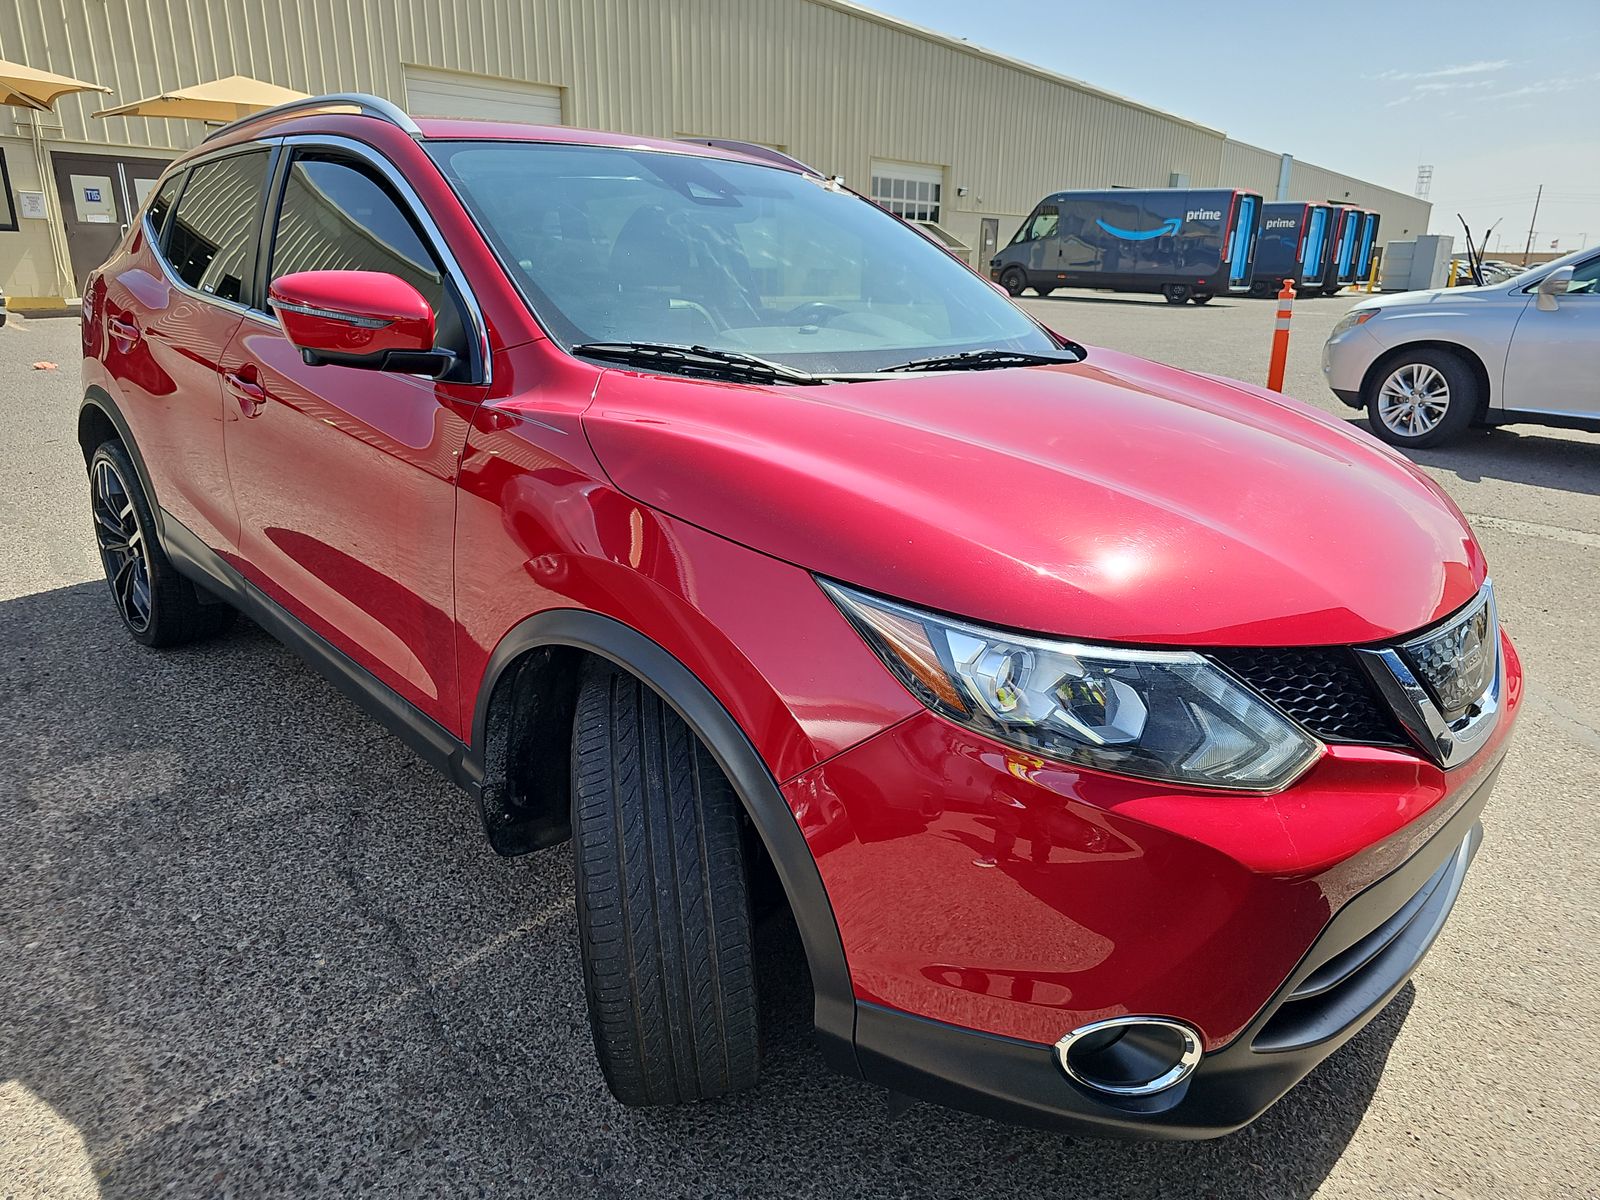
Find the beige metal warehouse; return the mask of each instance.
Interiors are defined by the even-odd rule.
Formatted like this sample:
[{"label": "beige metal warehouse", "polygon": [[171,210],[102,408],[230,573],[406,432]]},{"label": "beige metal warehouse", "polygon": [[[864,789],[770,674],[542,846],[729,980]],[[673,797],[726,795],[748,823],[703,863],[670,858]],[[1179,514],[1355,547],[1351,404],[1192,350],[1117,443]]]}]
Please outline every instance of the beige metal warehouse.
[{"label": "beige metal warehouse", "polygon": [[[1382,212],[1384,238],[1411,237],[1427,229],[1428,203],[1231,139],[1225,133],[841,0],[15,0],[0,7],[0,58],[104,84],[112,96],[68,96],[52,115],[0,108],[0,139],[11,190],[0,205],[0,284],[20,309],[72,302],[86,262],[141,201],[164,160],[195,144],[208,130],[198,122],[90,116],[98,108],[236,73],[307,92],[367,91],[390,98],[419,115],[499,116],[656,135],[738,138],[772,145],[829,172],[932,230],[974,264],[986,260],[1044,194],[1068,187],[1246,186],[1273,198],[1344,200]],[[31,138],[37,116],[52,178],[40,179]]]}]

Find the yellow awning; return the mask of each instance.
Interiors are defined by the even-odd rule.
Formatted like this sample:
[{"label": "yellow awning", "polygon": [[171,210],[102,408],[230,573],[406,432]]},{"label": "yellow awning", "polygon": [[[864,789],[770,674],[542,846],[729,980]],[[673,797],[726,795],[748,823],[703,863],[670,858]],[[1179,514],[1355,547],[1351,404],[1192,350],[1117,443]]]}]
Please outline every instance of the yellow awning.
[{"label": "yellow awning", "polygon": [[227,122],[294,100],[306,98],[307,94],[239,75],[224,78],[174,90],[94,113],[95,117],[124,116],[175,118]]},{"label": "yellow awning", "polygon": [[60,96],[82,91],[110,92],[108,87],[28,67],[21,64],[0,60],[0,104],[40,111],[49,110]]}]

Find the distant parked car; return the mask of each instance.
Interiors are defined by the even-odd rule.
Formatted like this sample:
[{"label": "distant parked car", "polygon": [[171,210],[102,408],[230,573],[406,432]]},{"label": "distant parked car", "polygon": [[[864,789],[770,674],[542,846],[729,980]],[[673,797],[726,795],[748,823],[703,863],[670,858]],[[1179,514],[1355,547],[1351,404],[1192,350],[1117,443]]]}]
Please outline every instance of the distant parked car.
[{"label": "distant parked car", "polygon": [[1590,248],[1538,266],[1497,283],[1366,298],[1335,325],[1323,352],[1323,372],[1332,390],[1351,407],[1367,409],[1373,431],[1383,440],[1407,449],[1448,443],[1472,425],[1530,423],[1600,430],[1600,248]]}]

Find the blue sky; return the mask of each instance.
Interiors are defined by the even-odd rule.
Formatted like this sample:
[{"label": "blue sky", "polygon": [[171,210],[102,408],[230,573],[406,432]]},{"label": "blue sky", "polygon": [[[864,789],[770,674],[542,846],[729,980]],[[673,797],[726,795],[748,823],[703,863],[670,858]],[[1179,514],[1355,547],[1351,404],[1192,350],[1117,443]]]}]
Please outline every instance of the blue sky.
[{"label": "blue sky", "polygon": [[[1342,53],[1306,54],[1305,46],[1330,47],[1329,22],[1308,30],[1301,0],[1237,0],[1221,5],[1174,0],[1054,0],[862,0],[869,6],[1224,130],[1239,139],[1412,193],[1420,163],[1434,166],[1432,231],[1459,234],[1458,210],[1477,233],[1498,219],[1499,248],[1520,250],[1527,236],[1536,187],[1546,185],[1536,227],[1538,249],[1559,238],[1563,250],[1600,243],[1600,0],[1460,0],[1453,2],[1346,0],[1319,10],[1350,14],[1361,31]],[[1220,80],[1224,61],[1249,63],[1250,82]],[[1239,50],[1223,50],[1237,30]]]}]

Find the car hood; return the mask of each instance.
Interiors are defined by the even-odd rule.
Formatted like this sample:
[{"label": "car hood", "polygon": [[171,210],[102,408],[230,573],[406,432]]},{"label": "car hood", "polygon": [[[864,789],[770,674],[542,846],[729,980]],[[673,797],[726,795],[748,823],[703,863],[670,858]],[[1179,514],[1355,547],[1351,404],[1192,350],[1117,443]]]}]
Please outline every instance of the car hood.
[{"label": "car hood", "polygon": [[1500,283],[1482,286],[1468,286],[1365,296],[1352,306],[1352,310],[1371,309],[1389,310],[1398,308],[1423,307],[1441,302],[1466,304],[1505,301],[1513,292]]},{"label": "car hood", "polygon": [[919,605],[1003,626],[1096,640],[1197,645],[1281,645],[1366,642],[1417,629],[1469,601],[1485,577],[1483,558],[1461,514],[1441,491],[1403,457],[1345,423],[1308,406],[1243,384],[1188,373],[1109,351],[1093,350],[1087,362],[1067,366],[930,374],[824,387],[752,386],[607,370],[583,422],[596,453],[617,488],[638,501],[806,569]]}]

